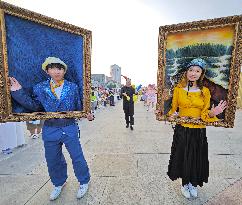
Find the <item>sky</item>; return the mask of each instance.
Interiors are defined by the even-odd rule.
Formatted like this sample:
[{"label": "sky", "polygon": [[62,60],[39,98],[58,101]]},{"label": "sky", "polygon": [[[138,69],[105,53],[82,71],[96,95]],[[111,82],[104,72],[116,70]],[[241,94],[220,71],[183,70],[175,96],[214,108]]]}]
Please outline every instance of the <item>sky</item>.
[{"label": "sky", "polygon": [[55,0],[6,0],[4,1],[26,9],[69,23],[92,31],[92,54],[91,71],[93,74],[102,73],[110,76],[110,66],[116,64],[120,66],[122,70],[122,74],[132,79],[132,83],[146,85],[150,83],[156,83],[157,79],[158,59],[158,42],[159,26],[188,22],[242,14],[242,0],[147,0]]},{"label": "sky", "polygon": [[194,31],[179,33],[173,33],[168,35],[166,43],[167,41],[166,49],[171,49],[171,48],[175,50],[186,46],[191,45],[205,43],[218,44],[222,44],[226,46],[230,46],[233,45],[234,37],[234,26],[225,26],[227,27],[209,29],[207,30],[198,31]]}]

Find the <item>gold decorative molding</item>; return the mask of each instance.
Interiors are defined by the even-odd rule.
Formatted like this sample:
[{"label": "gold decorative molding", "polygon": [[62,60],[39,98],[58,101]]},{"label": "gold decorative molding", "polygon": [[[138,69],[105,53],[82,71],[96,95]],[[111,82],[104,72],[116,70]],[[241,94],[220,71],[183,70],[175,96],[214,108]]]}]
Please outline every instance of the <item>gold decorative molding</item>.
[{"label": "gold decorative molding", "polygon": [[225,117],[222,121],[211,123],[206,123],[201,120],[193,119],[181,119],[179,118],[173,119],[172,122],[181,123],[185,123],[204,124],[212,126],[233,127],[234,123],[237,100],[237,95],[239,83],[239,75],[241,67],[242,55],[242,15],[236,15],[227,17],[198,21],[185,23],[162,26],[159,28],[158,51],[158,62],[157,83],[158,87],[157,100],[157,111],[156,118],[161,121],[166,120],[170,121],[172,120],[163,115],[164,105],[164,99],[161,97],[165,95],[165,85],[164,87],[165,79],[166,57],[166,51],[167,35],[170,34],[191,31],[200,31],[208,29],[217,28],[228,26],[233,26],[235,35],[234,38],[232,55],[231,62],[230,73],[227,98],[228,106],[225,112]]},{"label": "gold decorative molding", "polygon": [[[31,11],[0,1],[0,18],[1,22],[0,37],[1,39],[0,54],[0,122],[15,121],[28,121],[40,119],[63,118],[79,118],[86,117],[87,113],[90,113],[90,100],[91,78],[91,50],[92,32],[86,29],[75,26],[52,18]],[[83,40],[83,105],[83,111],[61,112],[45,112],[23,113],[12,113],[11,98],[9,87],[8,78],[8,68],[6,34],[4,15],[6,14],[11,15],[40,24],[53,28],[61,30],[74,34],[82,36]]]}]

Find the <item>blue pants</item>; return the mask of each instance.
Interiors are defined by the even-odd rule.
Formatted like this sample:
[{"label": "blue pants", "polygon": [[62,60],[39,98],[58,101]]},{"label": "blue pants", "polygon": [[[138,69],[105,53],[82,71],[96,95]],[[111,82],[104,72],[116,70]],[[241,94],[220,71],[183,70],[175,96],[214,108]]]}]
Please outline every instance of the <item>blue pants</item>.
[{"label": "blue pants", "polygon": [[[67,165],[64,156],[62,152],[62,145],[64,144],[71,157],[74,171],[77,178],[80,184],[85,184],[89,182],[90,178],[89,169],[86,161],[84,157],[78,136],[77,125],[71,125],[64,128],[56,128],[44,126],[43,131],[43,136],[45,151],[45,156],[48,168],[49,175],[52,182],[55,186],[60,186],[64,184],[67,179]],[[51,134],[56,139],[51,138]],[[57,134],[59,136],[56,140]]]}]

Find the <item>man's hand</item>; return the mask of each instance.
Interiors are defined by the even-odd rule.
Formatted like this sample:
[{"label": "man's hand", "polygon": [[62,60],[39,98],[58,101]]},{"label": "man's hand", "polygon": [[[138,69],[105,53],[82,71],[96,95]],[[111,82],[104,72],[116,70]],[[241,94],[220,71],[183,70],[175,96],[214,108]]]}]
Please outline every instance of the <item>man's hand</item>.
[{"label": "man's hand", "polygon": [[90,113],[88,114],[87,115],[87,120],[90,121],[94,120],[94,115]]},{"label": "man's hand", "polygon": [[16,91],[22,89],[22,87],[20,83],[13,77],[9,77],[10,83],[10,90],[12,91]]},{"label": "man's hand", "polygon": [[159,114],[161,112],[159,110],[155,110],[154,112],[155,114]]},{"label": "man's hand", "polygon": [[127,92],[121,93],[124,94],[122,95],[126,97],[127,101],[130,101],[130,97],[125,93]]},{"label": "man's hand", "polygon": [[127,97],[127,95],[125,91],[124,93],[121,94],[126,97]]}]

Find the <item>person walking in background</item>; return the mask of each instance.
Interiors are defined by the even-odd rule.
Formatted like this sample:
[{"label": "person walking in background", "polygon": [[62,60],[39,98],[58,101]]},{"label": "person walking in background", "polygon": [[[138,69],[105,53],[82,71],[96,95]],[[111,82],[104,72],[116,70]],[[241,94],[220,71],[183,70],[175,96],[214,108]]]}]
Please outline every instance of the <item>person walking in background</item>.
[{"label": "person walking in background", "polygon": [[135,94],[135,90],[131,85],[131,79],[127,78],[126,79],[126,85],[121,88],[121,96],[123,99],[123,109],[125,114],[126,128],[129,128],[130,125],[130,129],[133,130],[134,120],[134,106],[133,95]]},{"label": "person walking in background", "polygon": [[93,89],[91,92],[91,111],[94,116],[96,112],[97,106],[98,101],[94,91]]},{"label": "person walking in background", "polygon": [[114,94],[113,90],[110,90],[109,92],[110,106],[115,106],[114,99]]},{"label": "person walking in background", "polygon": [[155,85],[153,84],[154,85],[149,84],[148,87],[146,94],[147,96],[147,110],[148,112],[151,104],[152,109],[153,109],[156,102],[156,94]]},{"label": "person walking in background", "polygon": [[147,104],[147,87],[145,87],[144,89],[143,87],[142,94],[142,98],[141,96],[143,103],[144,101],[144,105],[146,108]]},{"label": "person walking in background", "polygon": [[30,133],[30,137],[33,139],[35,139],[39,138],[42,131],[42,127],[44,122],[43,120],[35,120],[33,121],[27,121],[26,123],[27,129]]},{"label": "person walking in background", "polygon": [[101,101],[101,96],[100,91],[98,87],[95,87],[94,90],[94,95],[95,95],[97,100],[97,104],[96,109],[100,109]]}]

